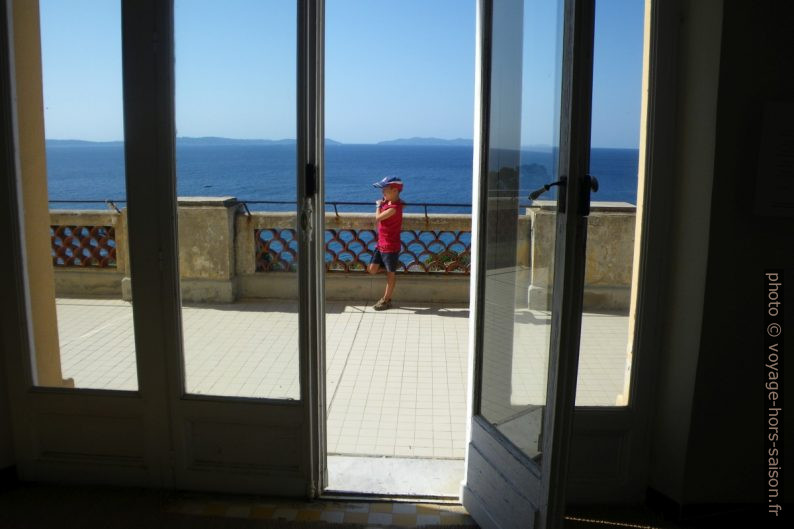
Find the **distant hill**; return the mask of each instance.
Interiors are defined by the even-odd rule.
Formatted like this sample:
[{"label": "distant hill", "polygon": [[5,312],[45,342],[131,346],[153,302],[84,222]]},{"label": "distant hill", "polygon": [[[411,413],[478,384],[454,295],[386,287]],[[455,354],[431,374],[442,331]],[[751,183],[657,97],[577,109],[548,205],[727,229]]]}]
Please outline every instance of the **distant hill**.
[{"label": "distant hill", "polygon": [[266,145],[290,145],[295,144],[296,139],[283,139],[279,140],[259,139],[239,139],[220,137],[177,137],[176,141],[178,145]]},{"label": "distant hill", "polygon": [[[269,139],[239,139],[219,137],[180,137],[176,138],[176,145],[240,145],[295,145],[296,139],[267,140]],[[46,139],[46,146],[50,147],[69,146],[113,145],[120,145],[124,143],[120,141],[101,142],[81,140],[72,140]],[[330,139],[326,139],[326,145],[337,145],[341,143]]]},{"label": "distant hill", "polygon": [[472,146],[474,142],[470,139],[465,139],[461,138],[453,139],[444,139],[432,137],[414,137],[410,138],[403,138],[378,142],[377,145],[394,145],[417,146]]},{"label": "distant hill", "polygon": [[54,147],[67,146],[71,147],[78,146],[111,145],[121,145],[124,143],[120,141],[97,142],[93,141],[79,140],[71,140],[47,139],[44,144],[48,147]]}]

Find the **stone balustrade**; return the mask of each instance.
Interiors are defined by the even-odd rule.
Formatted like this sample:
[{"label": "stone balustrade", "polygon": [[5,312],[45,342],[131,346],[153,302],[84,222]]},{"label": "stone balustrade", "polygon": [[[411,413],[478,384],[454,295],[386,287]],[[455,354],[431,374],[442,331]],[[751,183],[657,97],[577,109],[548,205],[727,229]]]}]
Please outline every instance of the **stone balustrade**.
[{"label": "stone balustrade", "polygon": [[[185,302],[231,302],[243,298],[294,299],[297,295],[297,245],[294,212],[247,212],[234,197],[194,197],[178,199],[179,259],[182,295]],[[57,295],[62,297],[95,296],[131,296],[126,237],[126,211],[52,210],[50,215]],[[394,299],[398,301],[467,302],[469,295],[471,216],[466,214],[404,214],[402,266]],[[594,203],[590,217],[584,308],[628,309],[634,232],[634,206],[627,204]],[[325,289],[327,300],[365,301],[379,299],[385,284],[384,275],[371,276],[364,272],[376,240],[372,213],[325,213],[326,266]],[[518,301],[543,310],[549,307],[554,229],[554,207],[540,200],[518,218],[516,251],[519,274],[525,278],[517,296]],[[85,259],[63,259],[77,252]],[[71,237],[75,231],[82,239]]]},{"label": "stone balustrade", "polygon": [[[469,294],[469,268],[468,261],[471,224],[470,215],[452,214],[404,214],[402,236],[404,248],[401,258],[403,269],[399,277],[394,300],[413,301],[467,302]],[[236,222],[236,278],[239,297],[268,298],[293,298],[297,296],[297,279],[294,275],[297,244],[294,234],[296,219],[295,212],[254,212],[249,215],[237,213]],[[373,214],[357,213],[325,214],[326,265],[325,290],[327,299],[358,301],[380,299],[385,285],[385,276],[369,276],[364,268],[374,247],[374,225]],[[452,253],[456,254],[443,267],[436,258],[440,255],[450,257]],[[287,256],[279,261],[275,256],[287,247]],[[269,241],[277,241],[280,247],[270,252]],[[264,267],[263,255],[272,255],[268,265]],[[261,238],[264,232],[270,233],[268,239]]]},{"label": "stone balustrade", "polygon": [[[583,308],[594,310],[629,310],[633,264],[636,208],[633,204],[621,202],[593,202],[588,220],[588,228]],[[551,306],[551,286],[553,278],[553,262],[556,210],[556,201],[535,201],[532,208],[527,208],[531,230],[532,247],[528,291],[528,306],[532,308],[544,310]]]}]

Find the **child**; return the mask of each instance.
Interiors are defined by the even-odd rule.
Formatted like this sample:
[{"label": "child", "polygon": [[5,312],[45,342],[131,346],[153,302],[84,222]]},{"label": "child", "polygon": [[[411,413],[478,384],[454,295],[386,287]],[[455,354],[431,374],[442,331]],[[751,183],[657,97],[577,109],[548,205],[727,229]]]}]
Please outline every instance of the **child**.
[{"label": "child", "polygon": [[367,270],[371,275],[379,272],[381,266],[385,267],[387,276],[386,290],[383,297],[373,306],[373,310],[385,310],[392,306],[391,300],[396,281],[396,272],[399,265],[399,257],[402,245],[400,238],[404,205],[400,198],[400,193],[403,188],[403,183],[398,177],[389,176],[372,185],[382,189],[383,199],[376,201],[375,217],[378,235],[376,250]]}]

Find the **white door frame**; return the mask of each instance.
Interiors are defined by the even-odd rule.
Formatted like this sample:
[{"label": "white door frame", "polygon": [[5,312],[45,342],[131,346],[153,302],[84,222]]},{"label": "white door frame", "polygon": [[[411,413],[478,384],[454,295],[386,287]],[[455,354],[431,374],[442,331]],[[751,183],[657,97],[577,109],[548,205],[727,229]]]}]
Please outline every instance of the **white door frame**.
[{"label": "white door frame", "polygon": [[[315,450],[316,440],[322,438],[322,387],[319,375],[322,361],[322,329],[317,316],[323,313],[322,292],[317,290],[316,281],[322,270],[317,255],[322,256],[322,208],[317,205],[317,182],[322,176],[316,169],[322,162],[322,101],[316,90],[323,77],[318,70],[322,49],[317,34],[322,18],[322,2],[318,0],[296,0],[297,14],[297,185],[296,202],[297,216],[299,308],[299,354],[300,400],[244,398],[186,394],[183,366],[176,213],[174,132],[173,1],[151,2],[148,13],[158,35],[163,35],[155,50],[130,82],[130,91],[143,80],[157,92],[149,107],[158,109],[157,115],[149,114],[150,137],[156,137],[158,153],[149,173],[160,175],[156,195],[162,198],[156,216],[160,221],[159,242],[163,262],[159,303],[163,308],[164,336],[168,337],[168,406],[171,427],[174,480],[176,488],[308,497],[316,497],[323,474],[323,463]],[[137,12],[143,9],[137,0],[126,0],[125,8]]]},{"label": "white door frame", "polygon": [[[470,372],[472,417],[467,435],[466,471],[461,494],[463,504],[482,527],[561,527],[565,504],[565,480],[572,427],[578,362],[589,195],[587,176],[589,168],[594,8],[594,0],[564,0],[562,73],[559,154],[559,175],[568,179],[560,191],[557,209],[551,331],[546,402],[543,418],[542,465],[532,461],[480,414],[485,298],[485,235],[486,212],[484,201],[487,197],[485,183],[492,165],[489,161],[491,121],[492,73],[495,36],[507,29],[492,27],[502,16],[518,16],[511,13],[494,17],[496,0],[479,0],[477,14],[478,27],[475,150],[475,180],[473,206],[473,256],[472,301],[474,314],[471,327]],[[502,115],[515,113],[501,108]],[[515,102],[499,100],[502,106]],[[500,148],[518,148],[509,143]]]},{"label": "white door frame", "polygon": [[[639,171],[644,183],[639,191],[635,237],[638,241],[634,258],[635,286],[632,291],[634,309],[629,345],[632,356],[629,402],[626,406],[579,406],[575,407],[566,492],[568,503],[623,503],[644,501],[647,487],[651,421],[656,390],[655,380],[659,362],[660,337],[663,330],[660,319],[665,293],[662,286],[667,283],[671,209],[669,205],[674,183],[672,161],[675,147],[677,43],[681,4],[675,1],[645,0],[642,98]],[[473,387],[473,359],[469,359],[469,388]],[[474,167],[479,167],[479,152],[475,149]],[[474,346],[474,334],[470,332],[470,351]],[[478,78],[474,87],[479,91],[481,82]],[[472,227],[476,231],[477,219],[475,215]],[[476,122],[475,131],[481,130],[481,124]],[[476,293],[473,286],[471,293],[472,301]],[[474,100],[479,101],[480,97],[477,91]],[[478,110],[474,118],[481,118]]]},{"label": "white door frame", "polygon": [[[122,47],[124,78],[125,152],[129,214],[128,219],[136,351],[139,391],[36,388],[31,366],[34,353],[31,337],[22,219],[19,206],[21,183],[16,157],[18,149],[13,41],[11,0],[3,0],[2,93],[3,188],[0,227],[13,253],[3,264],[2,330],[18,475],[23,480],[103,483],[312,497],[318,494],[324,479],[322,363],[322,266],[317,256],[322,256],[322,175],[315,172],[320,193],[300,202],[304,219],[297,227],[300,241],[300,365],[301,401],[185,395],[184,386],[176,214],[173,37],[173,0],[122,0]],[[322,168],[322,38],[317,38],[322,19],[322,0],[298,0],[298,81],[304,85],[298,99],[298,194],[307,197],[307,164]],[[312,225],[316,226],[313,238],[304,235]]]},{"label": "white door frame", "polygon": [[[18,476],[24,480],[107,483],[163,487],[172,483],[168,458],[168,414],[163,402],[165,383],[164,344],[158,331],[157,306],[147,301],[145,291],[133,308],[139,391],[123,391],[36,387],[32,363],[36,353],[32,332],[33,315],[30,308],[22,209],[22,181],[18,159],[21,137],[19,129],[30,124],[20,120],[16,103],[15,36],[32,41],[40,36],[28,34],[36,27],[31,17],[38,16],[37,6],[27,5],[25,25],[14,28],[14,1],[4,0],[2,4],[2,80],[3,186],[8,192],[2,193],[3,231],[13,250],[4,264],[2,305],[4,350],[14,437],[14,449]],[[147,255],[147,239],[157,231],[157,222],[138,215],[135,220],[136,241],[130,241],[131,253],[136,256]],[[159,261],[156,257],[148,259],[137,257],[135,272],[140,283],[158,278]],[[146,142],[139,138],[130,138],[130,149],[146,150]],[[131,182],[131,188],[139,190],[148,184],[145,175],[139,181]],[[139,103],[149,94],[140,92],[127,97]],[[144,201],[136,200],[144,208]]]},{"label": "white door frame", "polygon": [[308,433],[305,444],[305,453],[308,457],[309,477],[308,498],[320,497],[328,482],[327,459],[325,361],[325,266],[324,145],[325,141],[324,118],[324,0],[298,0],[298,135],[298,201],[303,200],[301,222],[309,227],[308,232],[303,231],[306,241],[299,255],[299,289],[301,293],[301,399],[306,403],[304,419]]}]

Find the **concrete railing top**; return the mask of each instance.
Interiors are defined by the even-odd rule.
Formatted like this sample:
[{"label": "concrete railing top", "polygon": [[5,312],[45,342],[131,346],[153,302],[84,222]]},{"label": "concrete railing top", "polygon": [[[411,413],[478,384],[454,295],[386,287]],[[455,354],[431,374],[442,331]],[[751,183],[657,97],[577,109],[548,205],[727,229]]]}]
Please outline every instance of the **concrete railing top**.
[{"label": "concrete railing top", "polygon": [[103,225],[114,226],[119,216],[118,212],[105,210],[50,210],[50,223],[54,225]]},{"label": "concrete railing top", "polygon": [[[403,217],[402,230],[465,231],[471,231],[471,216],[467,214],[422,214],[406,213]],[[244,214],[238,216],[238,222],[243,222],[252,228],[287,227],[295,227],[296,217],[295,212],[251,212],[250,215]],[[375,229],[374,213],[342,213],[338,214],[325,212],[325,229]]]},{"label": "concrete railing top", "polygon": [[[610,213],[636,213],[636,205],[627,202],[609,201],[598,201],[592,200],[590,208],[591,212]],[[527,208],[527,212],[539,209],[544,211],[556,209],[557,202],[552,200],[536,200]]]},{"label": "concrete railing top", "polygon": [[179,207],[227,207],[236,205],[241,203],[236,197],[228,196],[223,196],[219,197],[213,196],[192,196],[188,197],[177,197],[177,203]]}]

